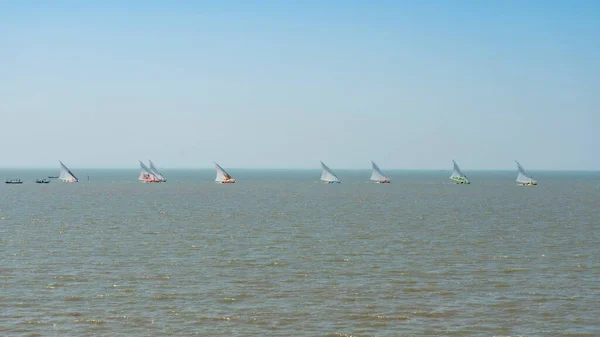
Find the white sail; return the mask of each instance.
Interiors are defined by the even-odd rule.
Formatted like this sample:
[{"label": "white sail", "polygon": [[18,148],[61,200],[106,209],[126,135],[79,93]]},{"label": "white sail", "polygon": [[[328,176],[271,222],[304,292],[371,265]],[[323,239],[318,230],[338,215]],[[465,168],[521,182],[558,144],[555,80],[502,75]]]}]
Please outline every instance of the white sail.
[{"label": "white sail", "polygon": [[72,172],[60,161],[59,162],[61,167],[60,168],[60,173],[58,179],[59,179],[65,182],[78,182],[78,180]]},{"label": "white sail", "polygon": [[149,161],[149,166],[150,172],[152,172],[159,182],[166,182],[166,178],[164,178],[164,177],[155,166],[153,162],[150,159]]},{"label": "white sail", "polygon": [[331,183],[333,182],[338,183],[342,181],[334,174],[332,170],[328,167],[321,161],[322,169],[322,173],[321,180],[327,182]]},{"label": "white sail", "polygon": [[389,177],[388,177],[383,173],[375,162],[371,161],[372,167],[372,175],[370,179],[370,180],[375,181],[382,183],[389,183],[390,181]]},{"label": "white sail", "polygon": [[536,185],[537,181],[533,179],[533,177],[522,167],[518,161],[515,161],[517,165],[518,171],[518,175],[516,181],[518,184],[527,185]]},{"label": "white sail", "polygon": [[215,162],[216,172],[216,177],[215,181],[217,182],[224,183],[234,183],[235,179],[223,169],[220,165]]},{"label": "white sail", "polygon": [[458,183],[466,184],[470,184],[470,181],[467,176],[463,173],[458,165],[454,160],[453,163],[453,171],[450,177],[449,178],[454,181]]},{"label": "white sail", "polygon": [[155,182],[159,181],[158,177],[156,177],[154,173],[152,173],[150,168],[149,168],[141,161],[139,161],[140,165],[141,171],[140,175],[138,179],[142,181],[149,182]]}]

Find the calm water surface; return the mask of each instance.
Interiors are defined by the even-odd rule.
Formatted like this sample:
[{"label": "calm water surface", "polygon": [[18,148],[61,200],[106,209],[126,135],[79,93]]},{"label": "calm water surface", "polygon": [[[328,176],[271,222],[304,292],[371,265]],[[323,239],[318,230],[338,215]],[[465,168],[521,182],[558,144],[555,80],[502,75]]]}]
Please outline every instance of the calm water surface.
[{"label": "calm water surface", "polygon": [[213,170],[163,171],[169,182],[162,184],[138,183],[136,170],[72,170],[82,181],[74,185],[53,181],[48,185],[34,184],[33,179],[57,174],[56,170],[0,170],[0,178],[22,178],[24,185],[0,185],[0,336],[537,336],[600,336],[600,172],[532,172],[541,185],[533,188],[515,186],[516,172],[467,172],[474,184],[466,186],[454,185],[447,178],[450,172],[391,171],[392,185],[368,184],[369,171],[335,171],[345,183],[333,186],[317,182],[320,171],[265,171],[229,170],[239,183],[228,185],[215,184]]}]

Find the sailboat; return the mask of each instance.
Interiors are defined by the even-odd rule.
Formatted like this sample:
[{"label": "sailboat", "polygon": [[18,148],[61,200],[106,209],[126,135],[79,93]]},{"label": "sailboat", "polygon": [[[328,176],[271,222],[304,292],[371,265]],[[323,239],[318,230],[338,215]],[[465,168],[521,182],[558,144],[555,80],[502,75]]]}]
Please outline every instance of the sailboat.
[{"label": "sailboat", "polygon": [[383,173],[375,162],[371,161],[372,167],[372,175],[370,179],[370,180],[374,181],[377,183],[390,183],[390,178],[383,174]]},{"label": "sailboat", "polygon": [[220,165],[215,162],[214,163],[216,167],[216,177],[215,181],[219,183],[224,183],[222,184],[229,183],[235,183],[236,181],[233,177],[224,170]]},{"label": "sailboat", "polygon": [[321,180],[331,184],[337,184],[341,183],[341,180],[334,174],[332,170],[328,167],[321,161],[322,169],[322,171]]},{"label": "sailboat", "polygon": [[59,173],[58,179],[62,180],[64,182],[77,182],[79,181],[77,177],[60,161],[59,162],[61,167],[60,168],[60,175]]},{"label": "sailboat", "polygon": [[449,178],[454,181],[458,184],[470,184],[470,180],[468,178],[461,170],[457,163],[453,160],[453,171],[450,177]]},{"label": "sailboat", "polygon": [[23,182],[19,179],[9,179],[11,180],[6,180],[5,183],[8,184],[22,184]]},{"label": "sailboat", "polygon": [[516,180],[517,184],[524,186],[533,186],[538,184],[539,183],[535,180],[533,178],[520,164],[518,161],[515,161],[517,165],[518,171],[518,175]]},{"label": "sailboat", "polygon": [[141,170],[140,177],[137,179],[148,183],[155,183],[162,182],[156,174],[147,166],[141,161],[139,161]]},{"label": "sailboat", "polygon": [[158,180],[160,182],[166,182],[166,178],[162,175],[151,160],[149,160],[149,168],[150,170]]}]

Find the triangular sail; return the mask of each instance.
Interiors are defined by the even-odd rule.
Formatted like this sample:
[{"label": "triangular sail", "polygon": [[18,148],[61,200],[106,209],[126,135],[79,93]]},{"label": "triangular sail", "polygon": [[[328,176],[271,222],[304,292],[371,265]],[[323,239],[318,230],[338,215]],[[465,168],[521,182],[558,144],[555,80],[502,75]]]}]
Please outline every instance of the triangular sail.
[{"label": "triangular sail", "polygon": [[60,173],[58,179],[59,179],[65,182],[78,182],[78,180],[76,176],[60,161],[59,162],[61,167],[60,168]]},{"label": "triangular sail", "polygon": [[341,181],[333,172],[333,171],[322,162],[321,161],[322,169],[322,174],[321,179],[322,181],[331,182],[341,182]]},{"label": "triangular sail", "polygon": [[390,179],[383,173],[375,162],[371,161],[372,167],[372,175],[370,179],[370,180],[380,182],[390,182]]},{"label": "triangular sail", "polygon": [[153,173],[152,173],[151,169],[146,166],[142,161],[139,161],[140,165],[141,171],[140,175],[138,179],[143,181],[150,182],[155,182],[159,181],[158,177]]},{"label": "triangular sail", "polygon": [[235,182],[235,179],[223,169],[220,165],[215,162],[216,172],[216,177],[215,181],[218,182]]},{"label": "triangular sail", "polygon": [[149,168],[150,172],[152,172],[158,180],[158,181],[163,182],[167,181],[166,180],[164,177],[155,166],[153,162],[150,159],[149,162]]},{"label": "triangular sail", "polygon": [[518,161],[515,161],[517,165],[518,171],[518,175],[516,181],[517,183],[522,184],[537,184],[537,181],[533,179],[533,178],[521,165]]},{"label": "triangular sail", "polygon": [[467,176],[463,173],[458,165],[454,160],[453,162],[453,171],[450,177],[450,179],[459,183],[471,184],[470,183],[470,181]]}]

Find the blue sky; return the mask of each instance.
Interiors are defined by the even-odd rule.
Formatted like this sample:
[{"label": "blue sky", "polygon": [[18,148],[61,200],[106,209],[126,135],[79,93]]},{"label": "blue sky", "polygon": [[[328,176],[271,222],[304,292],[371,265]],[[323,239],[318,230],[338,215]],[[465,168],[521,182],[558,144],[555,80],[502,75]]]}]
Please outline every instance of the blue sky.
[{"label": "blue sky", "polygon": [[529,169],[573,169],[600,170],[600,100],[600,1],[257,1],[89,1],[13,1],[0,3],[0,120],[2,124],[0,167],[54,167],[59,159],[71,167],[137,167],[137,159],[151,159],[164,168],[210,168],[213,160],[232,168],[318,168],[320,159],[333,168],[369,168],[369,160],[375,160],[384,169],[450,169],[453,158],[465,169],[514,169],[515,158]]}]

